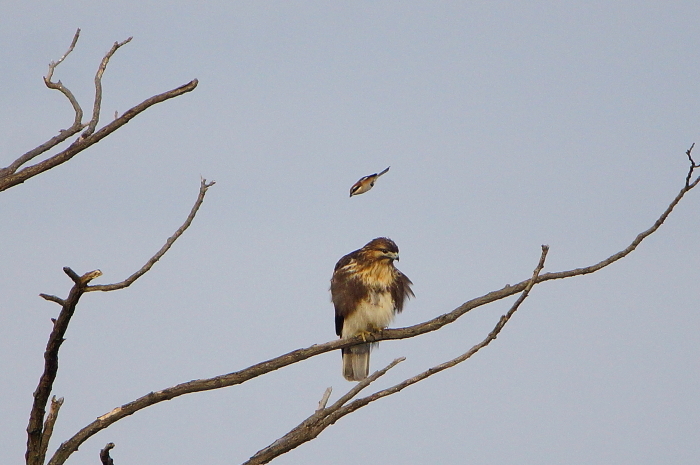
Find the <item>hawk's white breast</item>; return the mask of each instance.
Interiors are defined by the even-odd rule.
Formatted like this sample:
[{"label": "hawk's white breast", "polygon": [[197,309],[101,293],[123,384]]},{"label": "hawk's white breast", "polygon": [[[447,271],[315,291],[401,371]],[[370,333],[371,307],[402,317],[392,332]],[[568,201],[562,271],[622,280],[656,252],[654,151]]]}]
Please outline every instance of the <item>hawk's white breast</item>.
[{"label": "hawk's white breast", "polygon": [[394,317],[395,313],[393,300],[389,291],[372,291],[368,298],[361,301],[355,310],[343,321],[342,336],[344,338],[353,337],[363,332],[373,332],[388,327]]}]

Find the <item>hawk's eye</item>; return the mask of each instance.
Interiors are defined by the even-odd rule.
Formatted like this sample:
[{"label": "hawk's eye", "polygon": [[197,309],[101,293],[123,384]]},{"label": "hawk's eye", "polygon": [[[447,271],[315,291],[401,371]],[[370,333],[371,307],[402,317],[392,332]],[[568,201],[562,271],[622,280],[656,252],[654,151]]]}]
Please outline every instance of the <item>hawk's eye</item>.
[{"label": "hawk's eye", "polygon": [[389,253],[389,250],[387,249],[380,249],[381,252],[387,254],[385,253]]}]

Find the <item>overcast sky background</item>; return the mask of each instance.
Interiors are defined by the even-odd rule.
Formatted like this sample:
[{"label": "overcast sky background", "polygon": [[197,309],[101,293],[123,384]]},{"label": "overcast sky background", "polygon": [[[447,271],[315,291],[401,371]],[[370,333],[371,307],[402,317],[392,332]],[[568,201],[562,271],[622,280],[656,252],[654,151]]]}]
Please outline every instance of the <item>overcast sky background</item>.
[{"label": "overcast sky background", "polygon": [[[114,134],[62,166],[0,194],[0,463],[22,463],[32,394],[42,370],[45,344],[59,307],[38,297],[39,292],[66,297],[72,283],[60,269],[68,265],[80,274],[99,268],[105,273],[96,283],[119,282],[142,266],[182,223],[196,198],[201,176],[216,181],[191,228],[150,272],[125,291],[85,294],[67,333],[54,394],[65,398],[49,451],[97,417],[144,394],[185,381],[227,373],[294,349],[335,339],[329,281],[336,260],[375,237],[390,236],[401,248],[399,268],[413,280],[415,295],[393,326],[409,326],[449,311],[470,299],[530,277],[544,243],[551,247],[545,272],[588,266],[626,247],[637,234],[651,226],[682,187],[688,164],[684,151],[700,139],[700,5],[696,2],[184,2],[75,2],[3,2],[0,20],[0,106],[0,151],[3,166],[71,124],[74,113],[65,98],[42,83],[48,63],[64,54],[77,27],[83,28],[78,46],[54,75],[73,91],[89,115],[95,69],[114,41],[135,38],[114,56],[104,76],[103,122],[153,95],[199,78],[197,90],[149,109]],[[696,464],[700,459],[700,318],[698,311],[700,191],[689,193],[661,229],[624,260],[592,275],[538,285],[496,341],[469,361],[340,420],[315,440],[274,461],[280,464],[433,463],[601,464]],[[228,389],[181,397],[141,411],[89,439],[68,462],[78,465],[99,463],[98,451],[112,441],[114,463],[226,464],[242,462],[310,415],[328,385],[335,400],[353,385],[342,378],[340,355],[335,351]],[[373,371],[402,355],[407,359],[369,389],[385,387],[460,354],[485,337],[514,298],[476,310],[440,332],[405,341],[382,343],[372,356]],[[370,193],[348,199],[348,189],[357,179],[392,165]]]}]

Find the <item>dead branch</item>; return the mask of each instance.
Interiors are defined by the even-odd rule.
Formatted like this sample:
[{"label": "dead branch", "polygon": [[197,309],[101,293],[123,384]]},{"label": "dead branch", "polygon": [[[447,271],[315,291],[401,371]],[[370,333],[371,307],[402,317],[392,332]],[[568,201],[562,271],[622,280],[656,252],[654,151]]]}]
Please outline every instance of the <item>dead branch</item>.
[{"label": "dead branch", "polygon": [[[190,381],[150,393],[114,409],[84,427],[68,440],[61,444],[50,461],[48,465],[62,465],[69,456],[84,442],[93,435],[125,417],[150,406],[182,395],[233,386],[265,374],[323,353],[363,343],[409,338],[437,330],[455,321],[468,312],[476,308],[508,297],[527,290],[533,278],[529,278],[515,285],[507,285],[503,288],[468,301],[452,311],[425,322],[408,327],[395,329],[387,329],[361,337],[336,340],[296,350],[256,364],[242,370],[210,378]],[[667,208],[649,229],[637,235],[629,246],[602,261],[590,266],[562,272],[546,273],[535,278],[535,283],[583,275],[595,272],[630,254],[644,239],[655,232],[663,223],[683,197],[700,182],[699,176],[696,180],[683,187]]]},{"label": "dead branch", "polygon": [[332,392],[332,387],[328,387],[325,391],[318,405],[317,411],[325,408]]},{"label": "dead branch", "polygon": [[63,271],[74,281],[74,285],[62,305],[61,311],[53,326],[44,355],[45,363],[44,370],[34,394],[34,400],[27,429],[28,438],[27,442],[26,461],[27,465],[43,465],[41,451],[46,449],[44,441],[48,441],[50,433],[44,434],[46,432],[42,424],[44,420],[46,406],[58,371],[58,353],[61,345],[64,341],[64,336],[79,300],[83,293],[88,282],[95,277],[99,276],[102,272],[96,271],[80,276],[66,266]]},{"label": "dead branch", "polygon": [[[40,294],[42,298],[59,304],[62,308],[58,318],[53,321],[54,325],[44,354],[45,364],[44,370],[34,394],[34,401],[27,430],[28,436],[26,458],[27,465],[43,465],[44,462],[41,451],[46,449],[51,432],[41,425],[46,413],[45,409],[58,371],[58,355],[60,347],[64,340],[64,336],[79,300],[90,289],[88,285],[90,281],[102,275],[100,270],[92,271],[80,276],[69,267],[64,267],[63,271],[73,280],[74,284],[66,299],[62,299],[52,295]],[[149,262],[130,278],[130,283],[123,285],[110,285],[114,288],[98,290],[114,290],[126,287],[149,270],[158,259],[162,257],[172,245],[190,225],[203,201],[206,191],[215,183],[202,179],[199,194],[194,206],[184,223]]]},{"label": "dead branch", "polygon": [[44,463],[49,442],[52,435],[54,426],[58,417],[58,413],[64,401],[63,397],[57,399],[54,395],[51,400],[51,406],[44,424],[41,442],[41,446],[39,459],[39,463]]},{"label": "dead branch", "polygon": [[109,442],[100,452],[100,459],[102,464],[105,465],[112,465],[114,464],[113,460],[110,455],[110,450],[114,448],[116,444]]},{"label": "dead branch", "polygon": [[[696,164],[696,163],[692,157],[692,151],[694,147],[695,143],[693,143],[690,148],[686,151],[686,155],[687,155],[690,162],[690,166],[689,171],[686,177],[686,180],[685,185],[688,189],[690,185],[690,181],[693,174],[694,169],[700,167],[700,165]],[[697,179],[695,182],[697,183]]]},{"label": "dead branch", "polygon": [[55,68],[64,61],[67,56],[72,52],[76,44],[80,34],[80,30],[78,28],[66,53],[56,61],[50,63],[48,72],[44,80],[45,84],[48,88],[57,90],[64,94],[71,104],[75,112],[74,122],[70,128],[64,130],[60,130],[58,135],[54,136],[46,142],[27,152],[18,158],[6,168],[0,169],[0,178],[13,174],[23,165],[37,156],[49,150],[67,139],[78,132],[86,126],[82,123],[83,111],[72,92],[63,85],[61,81],[53,82],[52,79]]},{"label": "dead branch", "polygon": [[[82,123],[83,111],[72,92],[59,81],[55,82],[51,81],[55,69],[73,50],[79,38],[80,28],[75,34],[67,52],[58,61],[49,63],[49,70],[44,80],[48,88],[57,90],[64,94],[74,108],[75,118],[72,126],[35,148],[25,153],[5,168],[0,169],[0,192],[24,182],[28,179],[63,163],[115,131],[127,123],[135,116],[156,104],[194,90],[199,82],[195,79],[182,86],[152,97],[135,106],[113,121],[95,132],[99,120],[102,98],[102,85],[101,80],[110,59],[119,48],[130,41],[131,37],[121,42],[116,42],[103,58],[95,76],[95,85],[96,91],[91,121],[86,124]],[[68,148],[40,162],[20,170],[21,167],[33,159],[60,144],[86,127],[87,128]]]},{"label": "dead branch", "polygon": [[122,42],[115,42],[112,47],[103,58],[97,71],[94,80],[96,92],[93,107],[93,112],[91,120],[86,130],[82,133],[81,138],[87,137],[93,133],[99,121],[102,99],[102,77],[109,61],[119,48],[128,43],[134,38],[130,37]]},{"label": "dead branch", "polygon": [[373,382],[399,363],[405,360],[404,358],[398,358],[393,361],[386,367],[377,371],[357,384],[330,407],[318,409],[309,417],[285,435],[266,448],[259,451],[243,465],[264,464],[281,455],[316,437],[326,428],[331,424],[326,424],[326,420],[341,409],[346,402],[354,397]]},{"label": "dead branch", "polygon": [[172,245],[184,232],[191,224],[197,212],[204,200],[208,188],[215,184],[215,181],[208,182],[202,178],[200,185],[200,189],[198,197],[187,218],[183,224],[172,236],[168,238],[165,244],[144,266],[122,282],[106,285],[93,285],[87,287],[86,292],[95,291],[109,291],[121,289],[128,287],[140,277],[150,270],[155,263],[167,252]]},{"label": "dead branch", "polygon": [[[304,443],[314,439],[324,430],[343,417],[363,407],[376,400],[396,393],[409,386],[456,365],[468,359],[495,339],[505,325],[527,297],[544,266],[549,247],[543,244],[539,262],[525,288],[519,297],[506,314],[502,316],[495,327],[484,340],[460,356],[436,366],[391,387],[354,401],[349,404],[344,405],[376,378],[363,385],[364,381],[357,385],[330,407],[326,408],[321,408],[284,436],[269,446],[259,451],[243,465],[251,465],[264,464]],[[383,374],[402,359],[397,359],[380,373]]]}]

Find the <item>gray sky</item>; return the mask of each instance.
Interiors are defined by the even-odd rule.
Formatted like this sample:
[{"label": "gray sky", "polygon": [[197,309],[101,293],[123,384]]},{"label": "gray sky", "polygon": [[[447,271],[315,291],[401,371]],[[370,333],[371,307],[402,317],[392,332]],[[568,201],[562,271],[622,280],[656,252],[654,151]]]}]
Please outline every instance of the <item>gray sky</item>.
[{"label": "gray sky", "polygon": [[[529,277],[543,243],[551,245],[545,272],[587,266],[618,251],[654,222],[682,186],[687,170],[686,148],[700,139],[698,2],[453,2],[354,2],[341,5],[322,2],[108,2],[5,2],[0,22],[2,76],[0,146],[4,165],[72,123],[72,108],[60,94],[43,86],[48,63],[64,53],[77,27],[82,28],[80,42],[55,75],[90,109],[96,65],[114,41],[135,36],[112,60],[104,78],[103,121],[150,96],[199,78],[196,91],[155,107],[69,163],[0,194],[0,464],[22,462],[31,397],[41,371],[46,340],[59,307],[38,297],[39,292],[66,296],[71,284],[60,267],[105,272],[99,283],[118,282],[143,265],[183,221],[196,197],[200,175],[216,181],[192,227],[154,269],[126,291],[85,295],[69,329],[54,393],[65,398],[50,450],[98,416],[141,395],[185,381],[235,371],[266,358],[335,338],[328,286],[335,261],[377,236],[391,236],[402,250],[399,268],[413,280],[416,295],[393,325],[406,327],[451,310],[467,300]],[[438,463],[595,464],[696,464],[700,458],[700,351],[698,307],[700,192],[691,192],[660,230],[626,259],[595,274],[538,286],[495,342],[466,363],[342,419],[315,440],[276,460],[279,464]],[[342,378],[339,353],[329,353],[236,387],[178,398],[135,414],[91,438],[69,462],[93,465],[106,442],[115,442],[114,463],[240,463],[311,414],[326,387],[334,386],[333,400],[353,386]],[[372,370],[402,355],[408,358],[376,384],[382,388],[461,353],[482,340],[513,299],[476,310],[441,332],[406,341],[382,343],[372,356]],[[348,199],[348,189],[360,176],[391,168],[370,193]]]}]

